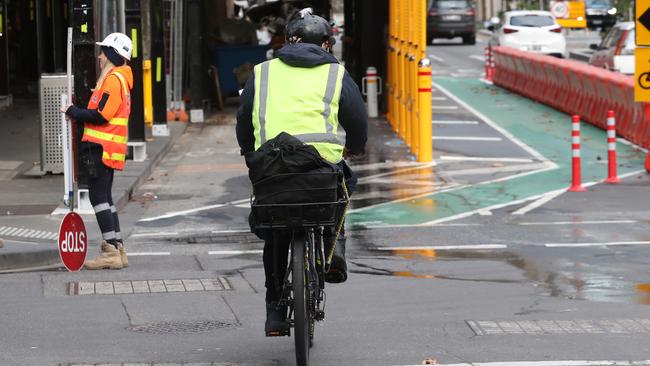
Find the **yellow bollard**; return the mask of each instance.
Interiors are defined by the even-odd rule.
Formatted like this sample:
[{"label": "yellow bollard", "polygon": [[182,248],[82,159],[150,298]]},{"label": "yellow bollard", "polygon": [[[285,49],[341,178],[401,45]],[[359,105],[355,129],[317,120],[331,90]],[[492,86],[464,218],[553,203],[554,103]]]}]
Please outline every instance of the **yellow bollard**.
[{"label": "yellow bollard", "polygon": [[420,129],[419,136],[419,145],[418,162],[432,162],[432,94],[431,90],[432,86],[432,76],[429,58],[423,58],[418,65],[419,89],[418,87],[419,101],[418,105],[419,113],[419,125]]},{"label": "yellow bollard", "polygon": [[410,149],[411,144],[412,122],[412,105],[413,107],[412,98],[412,88],[413,82],[411,72],[411,63],[412,55],[410,52],[410,44],[409,46],[409,52],[406,53],[405,58],[405,66],[406,72],[405,74],[406,78],[405,82],[406,88],[406,115],[404,136],[405,142]]},{"label": "yellow bollard", "polygon": [[[419,139],[420,133],[420,120],[419,103],[420,105],[419,96],[419,73],[418,66],[415,62],[415,58],[414,56],[412,64],[413,66],[412,73],[415,79],[413,92],[415,96],[413,110],[412,130],[411,147],[411,151],[417,158],[419,155],[419,147],[420,143]],[[416,47],[416,55],[417,53],[417,45]]]},{"label": "yellow bollard", "polygon": [[406,87],[405,78],[406,74],[405,69],[405,59],[404,55],[405,51],[405,46],[403,41],[400,41],[400,45],[401,49],[398,53],[399,73],[399,90],[398,94],[399,104],[399,117],[398,119],[399,123],[397,132],[400,137],[404,139],[405,133],[406,109]]},{"label": "yellow bollard", "polygon": [[144,114],[144,122],[150,127],[153,123],[153,118],[152,85],[152,79],[151,60],[144,60],[142,65],[143,71],[143,92]]}]

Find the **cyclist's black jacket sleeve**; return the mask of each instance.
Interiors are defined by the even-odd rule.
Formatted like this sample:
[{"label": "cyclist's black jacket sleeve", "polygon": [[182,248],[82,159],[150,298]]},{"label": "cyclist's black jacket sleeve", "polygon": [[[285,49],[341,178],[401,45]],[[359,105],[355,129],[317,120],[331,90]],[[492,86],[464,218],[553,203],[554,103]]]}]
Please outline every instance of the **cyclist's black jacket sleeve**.
[{"label": "cyclist's black jacket sleeve", "polygon": [[361,94],[357,85],[346,71],[344,75],[339,103],[339,109],[338,118],[341,125],[346,133],[346,147],[352,154],[359,154],[364,151],[367,140],[367,114]]},{"label": "cyclist's black jacket sleeve", "polygon": [[253,74],[246,83],[243,91],[240,97],[241,99],[241,104],[237,114],[236,135],[238,143],[240,147],[240,153],[243,155],[254,150],[254,130],[252,122],[252,112],[254,101],[254,97],[255,93],[254,88],[255,83]]}]

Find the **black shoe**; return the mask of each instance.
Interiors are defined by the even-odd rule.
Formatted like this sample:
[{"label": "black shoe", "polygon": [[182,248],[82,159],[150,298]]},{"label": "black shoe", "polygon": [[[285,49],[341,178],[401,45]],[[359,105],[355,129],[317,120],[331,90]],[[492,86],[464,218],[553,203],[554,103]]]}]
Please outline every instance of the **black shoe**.
[{"label": "black shoe", "polygon": [[266,336],[282,336],[289,335],[289,324],[286,320],[287,312],[287,306],[281,306],[276,302],[266,303],[266,311],[267,317],[265,325],[265,330]]},{"label": "black shoe", "polygon": [[347,281],[347,266],[345,256],[345,245],[346,237],[340,237],[336,244],[332,258],[332,262],[328,272],[326,273],[325,277],[325,281],[329,283],[341,283]]}]

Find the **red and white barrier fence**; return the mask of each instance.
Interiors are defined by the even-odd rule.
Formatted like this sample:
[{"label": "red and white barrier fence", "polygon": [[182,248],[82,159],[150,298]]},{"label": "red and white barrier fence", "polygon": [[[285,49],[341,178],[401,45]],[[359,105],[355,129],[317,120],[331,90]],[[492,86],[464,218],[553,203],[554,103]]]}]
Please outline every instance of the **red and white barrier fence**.
[{"label": "red and white barrier fence", "polygon": [[[629,76],[595,67],[571,60],[567,60],[523,51],[512,48],[496,46],[491,48],[491,56],[486,59],[486,79],[490,80],[490,75],[494,84],[553,107],[571,115],[580,115],[583,120],[603,129],[607,129],[606,123],[609,110],[613,111],[617,117],[615,129],[617,134],[643,148],[650,148],[650,104],[638,103],[634,102],[634,78]],[[650,154],[645,163],[646,170],[650,173]],[[494,70],[489,70],[493,62]]]}]

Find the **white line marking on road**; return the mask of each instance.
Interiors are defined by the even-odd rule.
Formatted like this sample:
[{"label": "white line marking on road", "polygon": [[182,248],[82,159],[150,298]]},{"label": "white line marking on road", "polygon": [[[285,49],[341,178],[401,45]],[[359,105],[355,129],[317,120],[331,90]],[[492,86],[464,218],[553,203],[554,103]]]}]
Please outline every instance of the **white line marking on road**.
[{"label": "white line marking on road", "polygon": [[436,96],[432,97],[432,100],[439,101],[443,101],[449,99],[445,97],[434,97]]},{"label": "white line marking on road", "polygon": [[432,106],[432,109],[437,110],[457,110],[458,108],[458,106]]},{"label": "white line marking on road", "polygon": [[441,63],[444,63],[444,60],[441,58],[432,54],[428,54],[429,58]]},{"label": "white line marking on road", "polygon": [[566,192],[566,189],[559,189],[561,190],[552,191],[542,195],[541,198],[534,201],[528,205],[521,208],[513,212],[512,215],[523,215],[549,202],[553,199],[557,197]]},{"label": "white line marking on road", "polygon": [[148,233],[138,233],[130,235],[131,238],[144,237],[150,237],[169,236],[175,236],[179,234],[178,232],[152,232]]},{"label": "white line marking on road", "polygon": [[411,161],[387,161],[385,162],[374,163],[364,164],[351,164],[351,166],[355,172],[377,169],[385,168],[386,169],[406,167],[410,167],[422,165],[424,164],[422,163]]},{"label": "white line marking on road", "polygon": [[230,255],[251,254],[262,254],[264,250],[222,250],[218,251],[209,251],[208,254],[211,255]]},{"label": "white line marking on road", "polygon": [[433,162],[431,163],[421,163],[415,166],[399,170],[392,171],[368,176],[362,177],[358,179],[358,183],[363,183],[378,178],[387,176],[400,174],[409,171],[430,167],[437,165]]},{"label": "white line marking on road", "polygon": [[375,250],[382,251],[405,251],[428,250],[471,250],[494,249],[505,249],[509,246],[500,244],[479,244],[477,245],[451,245],[429,246],[413,246],[391,247],[376,247]]},{"label": "white line marking on road", "polygon": [[444,156],[440,156],[440,161],[469,161],[492,162],[524,162],[529,163],[535,160],[523,158],[510,158],[488,157],[478,157],[456,156],[446,156],[442,155]]},{"label": "white line marking on road", "polygon": [[483,210],[476,212],[481,216],[491,216],[494,214],[491,211],[487,210]]},{"label": "white line marking on road", "polygon": [[495,142],[502,141],[502,138],[498,137],[479,137],[459,136],[433,136],[432,139],[435,140],[461,141],[493,141]]},{"label": "white line marking on road", "polygon": [[[436,364],[439,366],[639,366],[650,365],[650,360],[634,361],[619,361],[605,360],[599,361],[577,360],[566,360],[564,361],[520,361],[498,362],[486,362],[443,364]],[[401,366],[422,366],[420,365],[398,365]]]},{"label": "white line marking on road", "polygon": [[37,231],[32,229],[33,230],[29,230],[26,234],[25,232],[25,237],[34,237],[36,235]]},{"label": "white line marking on road", "polygon": [[633,147],[634,149],[642,151],[647,153],[648,151],[648,150],[633,143],[625,139],[621,138],[617,138],[617,141],[626,145]]},{"label": "white line marking on road", "polygon": [[16,227],[12,228],[10,229],[12,230],[10,230],[3,235],[12,236],[17,232],[20,231],[20,228],[14,228]]},{"label": "white line marking on road", "polygon": [[453,120],[433,120],[432,122],[433,124],[450,125],[476,125],[480,123],[477,121],[473,121]]},{"label": "white line marking on road", "polygon": [[5,238],[4,240],[7,242],[14,243],[26,244],[33,245],[40,245],[40,243],[28,241],[24,241],[18,240],[9,239]]},{"label": "white line marking on road", "polygon": [[603,242],[597,243],[599,242],[585,243],[549,243],[543,245],[549,248],[572,247],[580,247],[603,246],[611,246],[634,245],[650,245],[650,241],[621,241],[617,242]]},{"label": "white line marking on road", "polygon": [[505,166],[498,167],[478,168],[469,169],[453,170],[447,172],[443,172],[442,175],[447,176],[477,175],[488,174],[500,173],[505,172],[516,172],[537,169],[543,168],[546,166],[545,163],[539,163],[535,164],[524,164]]},{"label": "white line marking on road", "polygon": [[479,61],[484,62],[485,60],[484,56],[476,55],[471,55],[468,57]]},{"label": "white line marking on road", "polygon": [[0,226],[0,235],[4,234],[4,232],[9,230],[11,228],[9,227],[2,226],[1,228]]},{"label": "white line marking on road", "polygon": [[595,220],[593,221],[569,221],[547,222],[525,222],[517,223],[517,225],[526,226],[535,226],[556,225],[582,225],[605,224],[633,224],[639,222],[635,220]]},{"label": "white line marking on road", "polygon": [[[424,193],[399,199],[381,203],[362,207],[355,209],[348,209],[345,213],[361,212],[370,209],[390,204],[408,201],[429,196],[431,196],[446,192],[452,191],[470,186],[468,185],[462,185],[458,186],[455,186],[445,189],[431,193]],[[388,227],[404,227],[404,225],[392,225],[382,226],[380,224],[379,228]],[[405,225],[406,227],[421,226],[419,225]],[[375,226],[368,226],[368,228],[375,228]]]},{"label": "white line marking on road", "polygon": [[221,204],[210,205],[187,210],[174,212],[170,212],[163,215],[149,218],[140,219],[138,222],[147,222],[179,216],[181,216],[193,213],[212,209],[219,208],[226,206],[232,206],[245,203],[249,199],[243,199],[241,200],[234,201]]},{"label": "white line marking on road", "polygon": [[225,234],[244,233],[250,233],[250,229],[246,229],[236,230],[233,229],[229,230],[214,230],[210,232],[213,234]]},{"label": "white line marking on road", "polygon": [[130,252],[126,254],[129,256],[168,256],[172,254],[169,252]]},{"label": "white line marking on road", "polygon": [[[540,161],[550,161],[532,147],[524,143],[513,135],[510,132],[498,125],[493,121],[466,103],[438,84],[434,82],[432,83],[443,93],[467,110],[489,125],[517,145],[526,151]],[[555,166],[558,166],[554,163],[551,163]]]},{"label": "white line marking on road", "polygon": [[24,232],[25,234],[28,230],[29,229],[22,228],[21,229],[14,233],[13,232],[13,236],[20,236],[18,237],[24,236]]}]

